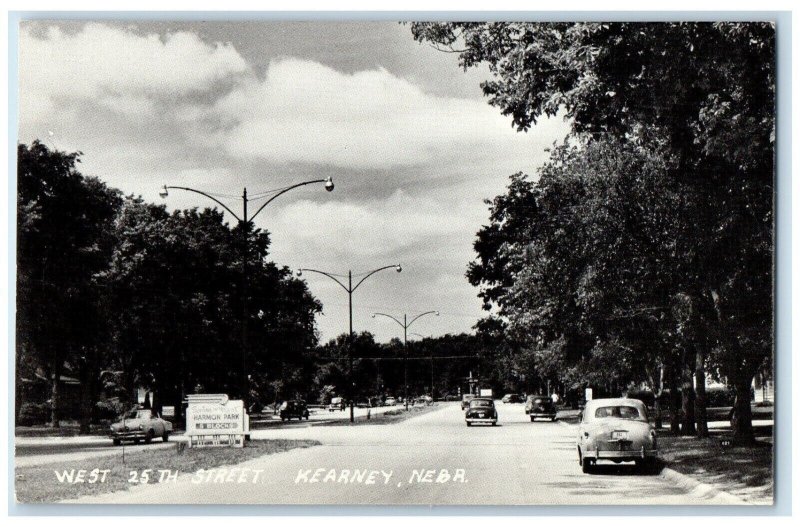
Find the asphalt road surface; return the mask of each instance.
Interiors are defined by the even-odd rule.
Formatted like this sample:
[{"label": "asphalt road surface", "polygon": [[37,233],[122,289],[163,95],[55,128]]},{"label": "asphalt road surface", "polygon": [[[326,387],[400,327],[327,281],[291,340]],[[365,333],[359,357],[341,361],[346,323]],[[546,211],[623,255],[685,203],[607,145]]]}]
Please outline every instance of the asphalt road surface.
[{"label": "asphalt road surface", "polygon": [[575,426],[557,422],[530,422],[520,404],[506,405],[498,404],[499,426],[466,426],[458,404],[443,403],[438,410],[394,424],[350,427],[338,426],[269,429],[253,432],[255,438],[314,439],[324,443],[320,446],[274,454],[216,471],[181,475],[175,482],[139,486],[123,492],[85,497],[78,501],[87,503],[192,504],[341,504],[478,505],[553,505],[576,504],[609,505],[722,504],[714,499],[692,494],[675,486],[661,476],[640,474],[632,465],[599,465],[596,474],[582,474],[574,447]]}]

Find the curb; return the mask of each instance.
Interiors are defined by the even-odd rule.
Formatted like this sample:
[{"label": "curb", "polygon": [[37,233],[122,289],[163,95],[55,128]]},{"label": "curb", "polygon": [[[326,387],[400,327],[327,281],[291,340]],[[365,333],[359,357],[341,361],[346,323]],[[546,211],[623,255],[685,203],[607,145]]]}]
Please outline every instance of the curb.
[{"label": "curb", "polygon": [[[693,496],[708,499],[714,499],[722,502],[727,505],[752,505],[742,499],[716,487],[707,483],[703,483],[692,477],[670,468],[664,467],[658,475]],[[558,423],[568,428],[575,426],[559,420]]]},{"label": "curb", "polygon": [[680,488],[686,490],[688,494],[698,497],[723,501],[725,505],[748,505],[750,504],[740,498],[709,484],[703,483],[687,475],[666,467],[662,469],[659,475]]}]

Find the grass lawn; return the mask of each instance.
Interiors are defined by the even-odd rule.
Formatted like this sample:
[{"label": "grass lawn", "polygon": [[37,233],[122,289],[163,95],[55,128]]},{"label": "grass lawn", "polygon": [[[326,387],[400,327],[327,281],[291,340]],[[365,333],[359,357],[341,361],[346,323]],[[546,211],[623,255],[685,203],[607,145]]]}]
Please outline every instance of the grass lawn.
[{"label": "grass lawn", "polygon": [[[182,443],[176,443],[175,448],[144,450],[127,453],[123,461],[122,454],[73,462],[59,462],[29,467],[16,468],[16,500],[22,503],[54,502],[83,496],[123,490],[139,483],[129,481],[134,470],[140,480],[144,470],[150,469],[147,483],[158,483],[161,474],[159,470],[169,470],[181,474],[192,473],[198,470],[237,464],[248,460],[275,453],[318,445],[318,441],[302,440],[259,440],[250,442],[243,448],[220,447],[190,449],[181,447]],[[80,469],[86,470],[81,483],[68,483],[64,472],[74,480]],[[95,474],[93,484],[91,471],[95,469],[108,470],[105,481],[99,481],[100,473]],[[65,482],[59,481],[59,474]]]},{"label": "grass lawn", "polygon": [[669,468],[690,476],[702,482],[713,485],[754,504],[771,504],[773,497],[773,452],[771,438],[762,438],[752,445],[732,446],[723,447],[719,442],[729,434],[713,434],[708,439],[674,436],[668,433],[660,433],[659,438],[659,456]]}]

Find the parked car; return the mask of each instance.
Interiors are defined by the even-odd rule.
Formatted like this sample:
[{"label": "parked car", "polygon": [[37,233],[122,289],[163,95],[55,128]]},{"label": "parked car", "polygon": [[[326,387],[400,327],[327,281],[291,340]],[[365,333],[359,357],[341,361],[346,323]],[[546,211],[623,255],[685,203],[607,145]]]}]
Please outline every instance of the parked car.
[{"label": "parked car", "polygon": [[331,412],[338,410],[343,411],[345,410],[346,406],[344,399],[340,397],[333,397],[330,403],[327,408]]},{"label": "parked car", "polygon": [[310,415],[308,408],[305,402],[301,400],[289,400],[283,402],[280,408],[280,417],[282,421],[297,418],[301,421],[304,417],[307,421]]},{"label": "parked car", "polygon": [[525,407],[525,413],[529,415],[531,422],[538,418],[550,419],[552,421],[556,421],[557,411],[556,406],[551,397],[539,395],[530,395],[527,399]]},{"label": "parked car", "polygon": [[490,424],[494,427],[497,423],[498,415],[493,400],[489,398],[473,398],[470,402],[465,414],[465,419],[467,426],[471,426],[474,423],[479,423]]},{"label": "parked car", "polygon": [[388,406],[393,406],[397,404],[397,400],[393,397],[387,397],[387,399],[385,401],[385,405]]},{"label": "parked car", "polygon": [[516,394],[506,394],[501,400],[504,404],[513,403],[518,403],[522,402],[522,399],[520,395]]},{"label": "parked car", "polygon": [[633,461],[644,469],[650,468],[657,458],[657,441],[655,428],[649,423],[646,407],[640,399],[614,398],[612,399],[598,399],[587,401],[581,416],[577,440],[578,459],[584,473],[589,473],[598,460],[605,459],[616,462]]},{"label": "parked car", "polygon": [[139,443],[140,439],[149,444],[155,437],[161,437],[164,442],[168,441],[169,435],[172,431],[172,424],[164,420],[155,412],[150,409],[135,409],[124,415],[121,420],[111,425],[110,436],[114,445],[120,445],[123,440],[131,440],[135,443]]},{"label": "parked car", "polygon": [[471,400],[475,398],[475,395],[471,394],[465,394],[462,396],[461,407],[462,411],[465,411],[468,407]]}]

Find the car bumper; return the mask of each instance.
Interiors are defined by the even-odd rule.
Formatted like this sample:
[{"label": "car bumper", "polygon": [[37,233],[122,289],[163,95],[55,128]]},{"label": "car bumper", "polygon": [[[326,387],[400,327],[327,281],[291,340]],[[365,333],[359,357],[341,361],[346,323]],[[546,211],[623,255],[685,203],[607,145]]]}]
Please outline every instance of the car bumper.
[{"label": "car bumper", "polygon": [[528,415],[532,418],[543,418],[552,419],[556,417],[556,413],[547,413],[529,412],[530,413]]},{"label": "car bumper", "polygon": [[498,419],[494,418],[487,418],[468,417],[464,419],[468,423],[496,423]]},{"label": "car bumper", "polygon": [[588,450],[585,452],[584,457],[594,459],[625,460],[648,459],[653,459],[657,457],[658,451],[654,449],[650,450],[642,448],[638,450],[594,450],[596,451]]},{"label": "car bumper", "polygon": [[135,431],[121,432],[108,434],[111,439],[123,440],[145,439],[146,435],[144,431],[140,430]]}]

